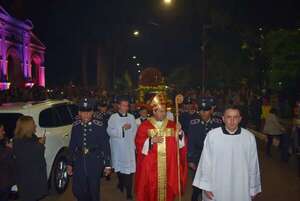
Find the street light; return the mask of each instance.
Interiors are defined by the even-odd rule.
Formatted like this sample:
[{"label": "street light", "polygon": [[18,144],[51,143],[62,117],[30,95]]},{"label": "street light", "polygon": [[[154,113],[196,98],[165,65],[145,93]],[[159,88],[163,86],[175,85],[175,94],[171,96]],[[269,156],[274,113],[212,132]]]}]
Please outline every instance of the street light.
[{"label": "street light", "polygon": [[133,33],[134,36],[137,37],[141,34],[140,33],[138,30],[135,30]]},{"label": "street light", "polygon": [[132,59],[136,59],[137,57],[136,56],[132,56]]},{"label": "street light", "polygon": [[172,4],[172,0],[163,0],[163,1],[165,5],[169,5]]},{"label": "street light", "polygon": [[140,63],[135,64],[138,66],[140,66]]}]

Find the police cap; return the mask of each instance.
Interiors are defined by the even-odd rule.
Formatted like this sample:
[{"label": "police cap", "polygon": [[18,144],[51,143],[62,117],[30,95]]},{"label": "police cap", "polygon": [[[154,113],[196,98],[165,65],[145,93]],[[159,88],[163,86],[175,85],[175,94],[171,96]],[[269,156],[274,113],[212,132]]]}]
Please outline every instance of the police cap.
[{"label": "police cap", "polygon": [[83,98],[79,103],[78,105],[79,109],[79,111],[93,111],[95,106],[95,101],[93,99],[87,98]]},{"label": "police cap", "polygon": [[212,105],[209,99],[207,98],[200,98],[199,101],[199,110],[202,111],[207,111],[212,109]]}]

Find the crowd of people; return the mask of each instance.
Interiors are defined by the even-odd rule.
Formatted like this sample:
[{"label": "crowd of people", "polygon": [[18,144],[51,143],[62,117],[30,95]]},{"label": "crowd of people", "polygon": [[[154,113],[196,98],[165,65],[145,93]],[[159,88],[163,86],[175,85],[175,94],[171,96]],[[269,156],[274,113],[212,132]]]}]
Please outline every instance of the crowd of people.
[{"label": "crowd of people", "polygon": [[[230,104],[239,105],[243,115],[243,123],[247,124],[249,120],[257,129],[262,129],[261,120],[264,112],[263,105],[269,105],[274,107],[277,111],[278,116],[282,118],[289,119],[293,118],[293,108],[296,102],[300,97],[299,95],[295,94],[293,96],[289,96],[286,94],[278,92],[273,92],[266,90],[256,90],[246,87],[242,87],[238,88],[211,88],[204,91],[196,89],[190,89],[182,91],[180,90],[174,90],[168,94],[173,98],[176,94],[181,93],[186,97],[190,97],[194,100],[196,100],[200,97],[214,97],[219,110],[222,110],[224,106]],[[55,87],[46,89],[46,88],[39,86],[20,88],[12,86],[7,90],[0,91],[0,105],[5,103],[16,102],[39,101],[49,99],[69,99],[75,102],[79,101],[81,97],[86,96],[92,97],[96,99],[105,99],[112,107],[112,103],[116,101],[115,97],[119,94],[123,94],[123,92],[108,92],[100,88],[94,87],[95,88],[88,87],[76,86],[71,83],[63,87]],[[126,93],[132,97],[136,97],[136,93],[134,90]]]},{"label": "crowd of people", "polygon": [[[229,201],[252,200],[261,190],[260,177],[256,146],[254,135],[244,128],[249,127],[263,132],[267,136],[266,153],[271,158],[271,148],[274,138],[280,139],[281,159],[286,162],[291,151],[299,152],[300,118],[300,103],[296,104],[294,110],[290,109],[294,114],[292,129],[280,122],[280,117],[290,117],[286,111],[289,107],[287,103],[283,104],[275,97],[258,95],[249,90],[213,90],[202,93],[192,90],[184,92],[185,99],[179,108],[178,119],[174,110],[168,110],[165,98],[160,93],[149,100],[149,107],[140,106],[131,98],[127,96],[114,96],[104,92],[90,91],[84,94],[86,98],[79,100],[80,94],[74,93],[72,87],[62,93],[56,93],[62,98],[69,98],[78,103],[79,109],[78,117],[74,120],[69,147],[68,168],[68,174],[73,177],[73,193],[78,201],[90,200],[95,201],[100,201],[100,177],[105,175],[108,179],[113,171],[119,179],[117,189],[122,192],[126,191],[126,200],[133,200],[133,181],[135,177],[135,196],[137,201],[172,201],[183,193],[186,186],[186,180],[188,173],[194,179],[191,201],[199,201],[201,196],[205,200],[218,200]],[[6,139],[4,125],[0,125],[0,200],[6,201],[12,185],[17,184],[21,201],[36,201],[47,195],[47,183],[46,162],[44,157],[45,147],[45,137],[39,138],[35,135],[35,123],[30,116],[22,116],[17,122],[14,139]],[[41,88],[34,88],[22,91],[16,88],[2,93],[1,100],[16,102],[21,93],[26,100],[42,100],[48,98],[52,92]],[[19,95],[11,96],[13,90],[18,91]],[[9,94],[10,99],[3,98],[5,93]],[[228,178],[220,176],[230,174]]]}]

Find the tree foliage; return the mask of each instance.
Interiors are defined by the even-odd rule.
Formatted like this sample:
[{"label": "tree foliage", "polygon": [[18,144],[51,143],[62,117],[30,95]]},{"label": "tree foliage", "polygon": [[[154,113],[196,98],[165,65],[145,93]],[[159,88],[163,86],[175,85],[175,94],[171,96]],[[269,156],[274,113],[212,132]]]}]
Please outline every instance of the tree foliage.
[{"label": "tree foliage", "polygon": [[300,31],[296,30],[292,31],[288,30],[278,30],[276,31],[272,31],[267,34],[265,38],[263,52],[267,59],[269,65],[267,74],[269,79],[269,86],[274,89],[283,88],[295,88],[299,84],[300,76]]},{"label": "tree foliage", "polygon": [[125,73],[118,77],[117,78],[115,81],[114,88],[114,90],[119,91],[131,91],[133,88],[133,84],[132,79],[127,69],[125,72]]},{"label": "tree foliage", "polygon": [[168,75],[167,79],[167,83],[172,86],[174,86],[178,89],[185,89],[183,88],[199,85],[201,82],[201,74],[198,73],[198,69],[194,69],[190,66],[186,65],[188,66],[183,66],[174,68],[174,70]]}]

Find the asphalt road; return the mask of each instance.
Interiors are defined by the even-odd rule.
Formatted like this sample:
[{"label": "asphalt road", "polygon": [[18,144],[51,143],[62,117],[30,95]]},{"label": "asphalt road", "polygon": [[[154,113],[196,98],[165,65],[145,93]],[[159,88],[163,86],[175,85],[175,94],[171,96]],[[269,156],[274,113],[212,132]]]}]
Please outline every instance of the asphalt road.
[{"label": "asphalt road", "polygon": [[[254,200],[261,201],[300,201],[300,177],[298,177],[296,159],[292,157],[289,163],[281,163],[277,154],[272,158],[267,158],[263,153],[263,148],[261,148],[259,153],[261,172],[263,193]],[[117,182],[116,177],[117,176],[113,175],[111,181],[102,180],[101,195],[102,201],[125,201],[125,194],[120,193],[116,188]],[[77,200],[73,197],[71,189],[71,184],[68,188],[64,194],[57,196],[49,196],[42,200],[44,201],[73,201]],[[190,175],[186,192],[182,200],[185,201],[189,201],[191,194],[191,185],[192,179]],[[275,153],[279,151],[277,150],[273,150]],[[262,145],[258,146],[262,147]]]}]

